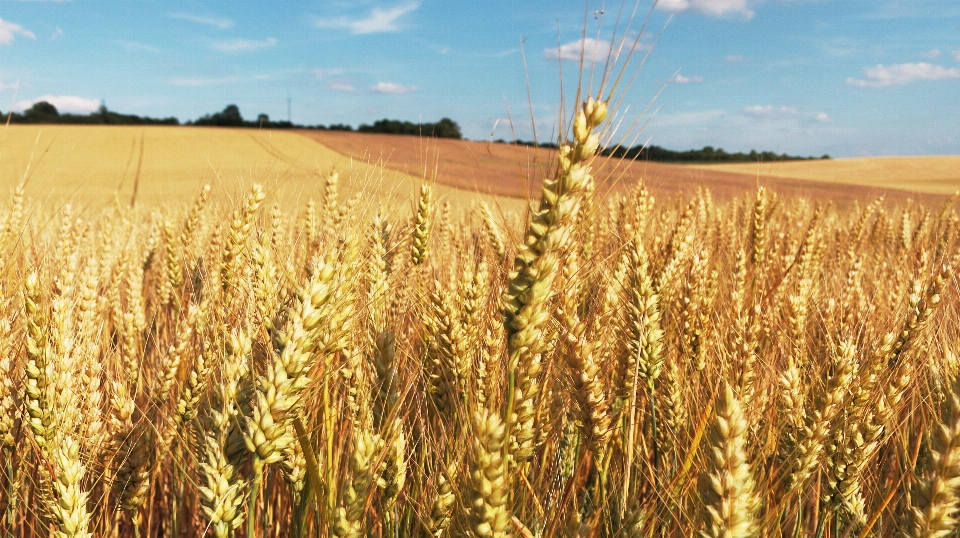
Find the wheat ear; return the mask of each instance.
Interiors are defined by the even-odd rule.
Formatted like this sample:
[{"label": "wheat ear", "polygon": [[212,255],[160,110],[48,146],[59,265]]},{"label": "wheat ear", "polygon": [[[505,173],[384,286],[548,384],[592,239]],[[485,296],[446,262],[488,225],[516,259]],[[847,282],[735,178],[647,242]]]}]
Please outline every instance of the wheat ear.
[{"label": "wheat ear", "polygon": [[942,538],[954,534],[958,521],[956,510],[960,488],[960,378],[956,379],[946,397],[942,421],[934,426],[931,436],[931,451],[922,475],[915,485],[912,497],[913,506],[910,512],[911,526],[907,536],[918,538]]},{"label": "wheat ear", "polygon": [[503,299],[504,324],[507,334],[507,391],[504,416],[512,461],[519,463],[533,456],[535,407],[539,392],[539,378],[544,340],[542,330],[551,313],[548,303],[554,293],[554,281],[559,273],[559,265],[566,248],[578,211],[594,180],[588,162],[599,148],[599,136],[591,132],[600,125],[607,115],[607,103],[589,98],[578,110],[575,118],[573,144],[563,144],[559,151],[559,170],[556,178],[544,179],[539,209],[532,214],[523,242],[518,245],[513,268],[510,273],[508,288]]},{"label": "wheat ear", "polygon": [[468,521],[471,535],[477,538],[506,538],[510,536],[509,532],[511,515],[507,505],[508,496],[505,464],[503,454],[504,427],[498,415],[487,411],[479,411],[474,417],[474,436],[472,440],[473,450],[470,465],[470,489],[468,495],[469,508]]},{"label": "wheat ear", "polygon": [[413,265],[418,266],[423,264],[426,260],[429,252],[428,245],[433,211],[432,198],[432,187],[427,183],[421,184],[420,194],[411,245],[411,258]]},{"label": "wheat ear", "polygon": [[57,470],[56,478],[53,482],[54,493],[56,500],[51,507],[51,511],[56,523],[56,531],[52,534],[57,538],[92,538],[93,534],[88,529],[91,517],[86,505],[89,497],[89,492],[83,490],[82,483],[86,469],[80,458],[80,444],[68,434],[54,450],[54,460]]},{"label": "wheat ear", "polygon": [[24,398],[25,402],[26,418],[36,443],[42,450],[46,450],[49,441],[55,436],[56,424],[49,393],[49,386],[52,380],[54,366],[49,357],[48,338],[45,313],[41,306],[42,298],[36,273],[30,273],[25,282],[23,296],[27,331]]},{"label": "wheat ear", "polygon": [[803,427],[800,431],[793,459],[792,471],[787,482],[788,491],[793,492],[803,488],[810,477],[819,468],[823,458],[823,448],[829,434],[831,425],[841,409],[853,378],[853,371],[855,364],[855,346],[851,340],[843,340],[835,352],[832,364],[833,371],[822,394],[816,398],[814,407],[807,412]]},{"label": "wheat ear", "polygon": [[430,512],[427,524],[429,533],[435,538],[439,538],[444,535],[451,522],[453,505],[457,502],[453,487],[453,482],[457,476],[457,468],[455,464],[451,464],[445,471],[438,474],[430,507]]},{"label": "wheat ear", "polygon": [[612,435],[610,407],[602,379],[600,366],[594,356],[594,346],[586,337],[586,323],[578,320],[575,316],[562,311],[564,322],[567,327],[566,342],[567,349],[565,355],[570,374],[571,387],[573,391],[573,397],[577,404],[577,416],[583,428],[583,438],[598,457],[603,458],[605,446]]},{"label": "wheat ear", "polygon": [[365,516],[368,496],[371,487],[375,485],[380,469],[381,462],[377,458],[383,444],[382,440],[378,435],[361,430],[355,433],[353,450],[350,459],[350,466],[351,478],[344,484],[343,497],[343,506],[336,508],[334,525],[331,531],[332,536],[339,538],[359,538],[366,535],[366,525]]},{"label": "wheat ear", "polygon": [[506,257],[506,252],[505,241],[503,233],[498,225],[494,220],[488,205],[482,202],[480,206],[481,215],[489,244],[498,258],[502,260]]},{"label": "wheat ear", "polygon": [[294,441],[289,432],[294,410],[300,404],[300,395],[310,381],[306,374],[313,366],[320,355],[317,348],[317,340],[329,321],[331,309],[335,300],[335,259],[329,257],[316,268],[300,297],[299,306],[292,310],[290,319],[281,336],[283,347],[267,364],[264,374],[257,377],[252,416],[248,422],[245,440],[248,448],[254,455],[255,474],[262,473],[264,466],[282,460],[285,448]]},{"label": "wheat ear", "polygon": [[703,477],[705,507],[703,536],[714,538],[745,538],[758,536],[760,531],[755,517],[761,504],[755,489],[754,477],[746,456],[748,426],[739,403],[729,383],[724,383],[717,398],[715,416],[709,435],[710,457],[708,474]]},{"label": "wheat ear", "polygon": [[227,538],[243,521],[244,482],[235,461],[230,459],[228,441],[231,428],[238,419],[237,395],[240,382],[246,375],[250,361],[251,343],[250,336],[236,329],[227,343],[222,365],[222,380],[215,393],[202,435],[205,450],[200,465],[206,485],[199,487],[202,511],[217,538]]}]

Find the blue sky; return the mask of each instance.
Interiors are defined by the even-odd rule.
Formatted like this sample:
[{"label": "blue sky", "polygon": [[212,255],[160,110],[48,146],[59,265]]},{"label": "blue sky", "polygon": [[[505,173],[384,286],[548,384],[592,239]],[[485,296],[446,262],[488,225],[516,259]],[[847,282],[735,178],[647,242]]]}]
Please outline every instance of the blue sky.
[{"label": "blue sky", "polygon": [[[111,110],[158,117],[175,116],[184,121],[237,104],[247,119],[266,112],[274,119],[286,119],[288,94],[294,123],[370,123],[381,118],[433,121],[445,116],[458,122],[469,139],[512,138],[508,118],[512,117],[516,136],[530,140],[534,124],[541,139],[550,139],[558,121],[560,69],[569,90],[575,83],[580,47],[603,54],[621,4],[559,0],[497,0],[453,2],[438,0],[374,0],[313,2],[85,1],[0,1],[0,110],[22,109],[43,98],[65,111],[87,112],[104,101]],[[661,0],[635,53],[633,66],[662,34],[621,102],[621,136],[674,149],[711,145],[731,151],[768,150],[798,154],[842,156],[960,154],[960,0]],[[648,0],[639,4],[638,19],[626,35],[633,39],[651,5]],[[580,41],[586,15],[588,40]]]}]

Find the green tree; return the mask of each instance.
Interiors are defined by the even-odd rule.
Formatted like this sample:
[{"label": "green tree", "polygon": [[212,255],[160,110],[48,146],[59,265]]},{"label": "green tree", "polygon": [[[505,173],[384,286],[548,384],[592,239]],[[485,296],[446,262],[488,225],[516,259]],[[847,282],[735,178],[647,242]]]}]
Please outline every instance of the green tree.
[{"label": "green tree", "polygon": [[195,123],[197,125],[220,126],[237,127],[244,125],[243,119],[239,109],[236,104],[231,104],[225,107],[223,111],[210,115],[206,115],[198,119]]},{"label": "green tree", "polygon": [[24,112],[24,120],[29,123],[50,123],[57,122],[60,116],[59,112],[54,105],[46,101],[38,101],[29,109]]},{"label": "green tree", "polygon": [[434,125],[433,136],[440,138],[447,138],[462,139],[462,134],[459,125],[449,118],[445,117]]}]

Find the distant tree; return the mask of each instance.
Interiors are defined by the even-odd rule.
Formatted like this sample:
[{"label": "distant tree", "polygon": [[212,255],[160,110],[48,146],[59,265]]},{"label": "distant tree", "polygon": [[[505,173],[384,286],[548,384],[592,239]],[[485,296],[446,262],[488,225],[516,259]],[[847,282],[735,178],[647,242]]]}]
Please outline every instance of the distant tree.
[{"label": "distant tree", "polygon": [[56,107],[52,104],[46,101],[38,101],[29,109],[25,112],[36,114],[58,116],[59,113]]},{"label": "distant tree", "polygon": [[384,119],[376,121],[372,125],[362,124],[356,129],[359,132],[410,135],[433,137],[462,139],[459,126],[449,118],[444,118],[436,123],[414,123],[407,121]]},{"label": "distant tree", "polygon": [[232,125],[242,125],[243,119],[238,107],[232,103],[226,107],[220,114],[220,118],[225,122]]},{"label": "distant tree", "polygon": [[444,117],[434,125],[433,132],[433,136],[440,138],[445,138],[462,139],[462,134],[459,125],[455,122],[448,118]]},{"label": "distant tree", "polygon": [[270,119],[268,115],[264,113],[262,113],[258,115],[257,119],[257,123],[259,127],[269,126],[270,122]]},{"label": "distant tree", "polygon": [[58,122],[60,115],[58,111],[54,105],[46,101],[39,101],[33,104],[31,108],[26,110],[23,115],[24,121],[28,123],[53,123]]},{"label": "distant tree", "polygon": [[234,104],[230,104],[221,112],[215,113],[211,115],[206,115],[198,119],[194,125],[216,126],[235,127],[243,126],[244,122],[238,107]]}]

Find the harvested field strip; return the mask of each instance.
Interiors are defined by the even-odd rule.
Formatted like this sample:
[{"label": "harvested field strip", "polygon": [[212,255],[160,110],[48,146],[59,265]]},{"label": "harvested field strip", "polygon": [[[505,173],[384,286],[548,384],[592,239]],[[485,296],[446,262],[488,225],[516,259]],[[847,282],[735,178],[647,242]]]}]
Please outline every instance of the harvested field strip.
[{"label": "harvested field strip", "polygon": [[[551,175],[557,151],[514,145],[445,139],[429,139],[410,136],[331,131],[299,131],[305,136],[312,138],[329,148],[361,161],[381,164],[387,168],[415,175],[436,169],[438,183],[459,188],[506,196],[523,197],[539,189],[538,178]],[[913,195],[897,190],[908,188],[890,182],[873,185],[865,181],[840,184],[809,181],[816,177],[792,176],[788,174],[758,176],[756,165],[716,166],[682,165],[599,158],[597,162],[599,189],[606,185],[622,190],[631,188],[641,178],[652,192],[660,195],[693,190],[699,187],[709,188],[715,197],[724,199],[754,188],[759,182],[782,193],[816,197],[829,196],[840,204],[854,199],[884,195],[900,199]],[[926,191],[943,194],[954,190]]]}]

